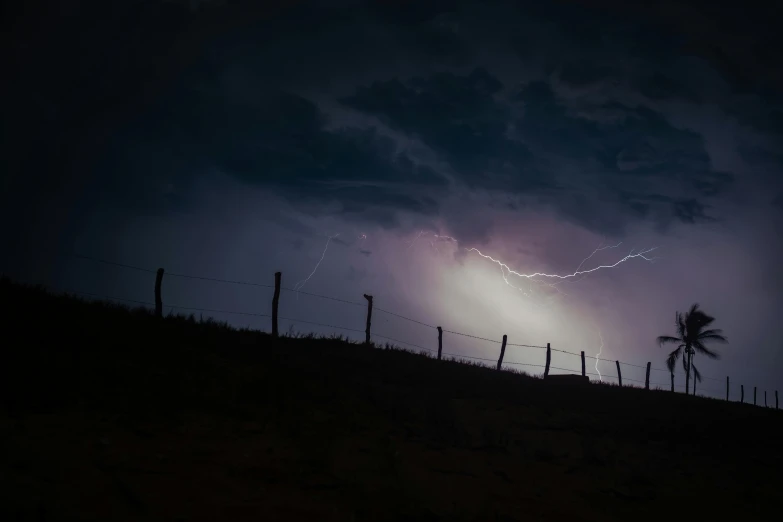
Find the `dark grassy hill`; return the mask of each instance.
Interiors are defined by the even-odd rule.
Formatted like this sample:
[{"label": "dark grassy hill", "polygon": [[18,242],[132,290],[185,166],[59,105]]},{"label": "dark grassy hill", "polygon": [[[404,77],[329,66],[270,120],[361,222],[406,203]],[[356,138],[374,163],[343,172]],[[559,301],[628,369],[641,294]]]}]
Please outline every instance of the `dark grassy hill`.
[{"label": "dark grassy hill", "polygon": [[1,415],[0,520],[293,520],[769,520],[783,489],[780,446],[783,412],[657,391],[594,384],[576,391],[522,375],[432,359],[397,350],[370,348],[333,339],[283,338],[180,317],[157,320],[147,312],[53,295],[6,281],[0,282],[2,313]]}]

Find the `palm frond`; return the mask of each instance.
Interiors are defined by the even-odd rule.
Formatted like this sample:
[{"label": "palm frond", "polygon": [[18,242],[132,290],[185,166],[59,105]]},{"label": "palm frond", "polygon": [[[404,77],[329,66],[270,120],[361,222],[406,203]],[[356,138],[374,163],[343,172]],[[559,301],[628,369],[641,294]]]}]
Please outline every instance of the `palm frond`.
[{"label": "palm frond", "polygon": [[708,356],[709,357],[715,359],[719,359],[720,355],[716,352],[714,352],[706,347],[702,342],[702,340],[698,339],[693,341],[692,345],[698,352]]},{"label": "palm frond", "polygon": [[676,312],[676,325],[677,333],[679,334],[680,338],[684,339],[687,333],[686,326],[683,315],[679,312]]},{"label": "palm frond", "polygon": [[671,352],[667,358],[666,363],[668,369],[673,375],[675,365],[677,360],[681,354],[683,345],[680,345],[679,347]]},{"label": "palm frond", "polygon": [[728,343],[728,339],[724,335],[720,334],[709,334],[705,335],[701,333],[697,338],[698,341],[710,341],[722,343]]},{"label": "palm frond", "polygon": [[675,343],[682,342],[682,339],[678,337],[666,336],[659,336],[656,340],[660,346],[661,345],[671,343]]}]

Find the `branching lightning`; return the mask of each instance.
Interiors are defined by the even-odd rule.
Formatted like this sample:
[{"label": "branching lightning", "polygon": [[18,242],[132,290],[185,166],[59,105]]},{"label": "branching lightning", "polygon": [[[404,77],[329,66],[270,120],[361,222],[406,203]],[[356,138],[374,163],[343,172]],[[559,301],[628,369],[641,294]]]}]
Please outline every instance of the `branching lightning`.
[{"label": "branching lightning", "polygon": [[340,234],[334,234],[333,236],[329,236],[326,243],[325,247],[319,260],[310,274],[304,279],[296,283],[293,288],[295,291],[299,291],[310,279],[316,272],[319,266],[324,258],[329,245],[330,241],[338,236]]},{"label": "branching lightning", "polygon": [[[500,269],[502,278],[506,284],[528,296],[532,293],[532,284],[544,285],[563,295],[567,295],[558,288],[559,283],[579,281],[590,274],[601,270],[614,268],[623,263],[634,259],[638,259],[652,263],[658,258],[649,255],[659,247],[654,247],[639,251],[633,249],[620,259],[610,264],[600,264],[591,268],[583,269],[586,263],[598,253],[605,250],[615,249],[621,246],[622,242],[616,244],[608,245],[600,245],[581,261],[573,272],[562,274],[552,274],[543,272],[523,273],[512,269],[504,262],[480,251],[476,248],[462,248],[469,252],[474,252],[480,256],[496,264]],[[601,330],[596,326],[600,344],[596,356],[595,369],[602,383],[603,378],[599,368],[599,360],[605,347]],[[459,244],[458,240],[450,236],[433,234],[433,238],[430,242],[430,246],[439,253],[436,244],[440,242],[452,242]],[[528,281],[528,290],[517,286],[510,281],[511,275]],[[408,248],[412,247],[415,242],[423,235],[422,230],[411,243]]]},{"label": "branching lightning", "polygon": [[583,259],[583,261],[579,265],[576,270],[578,272],[584,264],[587,261],[591,258],[598,252],[608,249],[618,248],[623,242],[619,242],[615,245],[605,246],[601,245],[593,251],[590,255]]},{"label": "branching lightning", "polygon": [[504,263],[488,255],[484,254],[474,247],[467,250],[477,252],[481,256],[492,261],[508,271],[508,273],[522,278],[533,279],[538,277],[565,280],[589,273],[595,272],[602,269],[613,268],[624,262],[634,258],[640,258],[647,261],[653,261],[655,258],[645,256],[654,250],[658,247],[655,247],[636,253],[631,252],[624,257],[612,264],[608,265],[600,265],[590,269],[585,270],[577,269],[572,273],[563,275],[555,274],[550,274],[539,272],[528,274],[518,272],[511,269]]},{"label": "branching lightning", "polygon": [[435,243],[442,242],[457,242],[457,240],[450,236],[434,234],[433,237],[434,237],[432,241],[430,241],[430,246],[438,253],[440,253]]},{"label": "branching lightning", "polygon": [[414,246],[414,245],[419,238],[421,237],[424,232],[424,230],[421,230],[419,233],[410,244],[408,247],[408,249],[409,249]]},{"label": "branching lightning", "polygon": [[[597,253],[605,250],[618,248],[622,242],[612,245],[600,245],[591,254],[584,258],[572,273],[562,274],[551,274],[542,272],[528,273],[522,273],[512,269],[504,262],[482,252],[476,248],[464,248],[470,252],[474,252],[484,258],[489,260],[498,265],[500,269],[502,278],[507,285],[521,292],[526,296],[530,296],[533,291],[533,284],[546,286],[561,295],[567,295],[557,286],[564,282],[577,282],[593,272],[605,269],[613,268],[629,260],[637,258],[652,263],[656,258],[648,255],[658,248],[656,247],[636,252],[632,250],[626,255],[614,263],[600,265],[587,269],[581,268]],[[458,240],[450,236],[433,234],[433,238],[430,242],[430,246],[438,253],[440,252],[436,246],[437,242],[451,242],[458,243]],[[510,281],[511,276],[526,279],[528,283],[526,289],[515,285]],[[422,229],[408,247],[409,250],[424,233]]]}]

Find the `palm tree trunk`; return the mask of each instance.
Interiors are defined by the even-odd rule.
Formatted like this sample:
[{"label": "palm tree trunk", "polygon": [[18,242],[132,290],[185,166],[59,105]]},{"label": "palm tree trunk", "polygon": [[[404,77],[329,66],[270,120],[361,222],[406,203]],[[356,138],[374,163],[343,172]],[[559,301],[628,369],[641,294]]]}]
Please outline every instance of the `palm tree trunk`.
[{"label": "palm tree trunk", "polygon": [[674,374],[672,371],[671,376],[671,391],[673,392],[675,391],[674,386]]},{"label": "palm tree trunk", "polygon": [[691,355],[690,346],[686,346],[687,365],[686,372],[686,395],[689,395],[690,385],[691,359]]}]

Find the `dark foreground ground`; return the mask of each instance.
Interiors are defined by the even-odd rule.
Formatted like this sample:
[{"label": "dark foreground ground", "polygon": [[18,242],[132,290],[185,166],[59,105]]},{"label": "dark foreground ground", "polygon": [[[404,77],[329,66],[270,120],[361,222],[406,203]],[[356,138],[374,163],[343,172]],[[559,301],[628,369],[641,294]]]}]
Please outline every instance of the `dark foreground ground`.
[{"label": "dark foreground ground", "polygon": [[211,520],[406,521],[519,520],[651,520],[772,520],[783,491],[780,444],[783,412],[666,392],[592,385],[576,393],[533,378],[451,362],[440,362],[400,351],[368,348],[334,340],[283,339],[175,318],[156,320],[147,313],[53,296],[2,281],[0,287],[2,341],[0,445],[0,520]]}]

